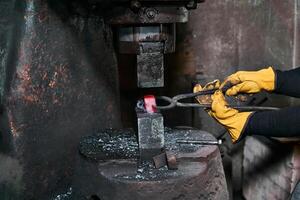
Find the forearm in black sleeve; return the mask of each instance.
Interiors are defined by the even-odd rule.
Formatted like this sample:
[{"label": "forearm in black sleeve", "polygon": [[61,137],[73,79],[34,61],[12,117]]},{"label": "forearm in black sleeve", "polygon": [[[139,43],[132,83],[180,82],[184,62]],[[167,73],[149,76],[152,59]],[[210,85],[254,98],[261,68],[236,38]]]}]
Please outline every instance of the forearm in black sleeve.
[{"label": "forearm in black sleeve", "polygon": [[300,97],[300,67],[295,69],[287,71],[281,71],[277,70],[275,71],[276,77],[275,83],[276,82],[274,93],[286,95],[294,97]]},{"label": "forearm in black sleeve", "polygon": [[278,111],[267,111],[257,112],[252,115],[248,121],[242,136],[251,135],[259,135],[271,137],[291,137],[300,136],[300,107],[291,107],[289,108],[285,108]]}]

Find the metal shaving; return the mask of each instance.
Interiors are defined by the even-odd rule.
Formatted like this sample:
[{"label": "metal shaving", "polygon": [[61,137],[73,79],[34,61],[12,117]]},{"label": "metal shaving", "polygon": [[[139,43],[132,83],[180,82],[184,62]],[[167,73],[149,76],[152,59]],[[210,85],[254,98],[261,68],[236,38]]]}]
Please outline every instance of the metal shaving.
[{"label": "metal shaving", "polygon": [[54,199],[55,200],[71,200],[72,198],[71,194],[72,196],[72,187],[70,187],[66,193],[57,195]]},{"label": "metal shaving", "polygon": [[114,177],[118,179],[135,180],[150,181],[166,179],[167,178],[175,177],[182,173],[179,173],[181,172],[170,170],[168,170],[167,166],[157,169],[155,168],[152,162],[146,162],[138,166],[136,173],[132,174],[121,175],[117,175]]},{"label": "metal shaving", "polygon": [[[133,129],[123,129],[117,130],[111,129],[107,129],[97,133],[93,135],[84,137],[80,143],[79,150],[81,154],[88,158],[95,160],[120,159],[133,158],[138,158],[139,153],[137,139]],[[175,153],[181,152],[188,153],[197,151],[203,145],[185,144],[177,144],[176,140],[180,139],[201,140],[214,140],[215,138],[209,134],[204,134],[208,132],[192,129],[172,129],[166,127],[164,131],[165,133],[165,148]]]},{"label": "metal shaving", "polygon": [[138,155],[138,145],[136,137],[132,129],[125,129],[119,130],[107,129],[95,134],[90,136],[85,137],[81,140],[79,148],[80,153],[86,157],[94,160],[117,159],[136,158]]}]

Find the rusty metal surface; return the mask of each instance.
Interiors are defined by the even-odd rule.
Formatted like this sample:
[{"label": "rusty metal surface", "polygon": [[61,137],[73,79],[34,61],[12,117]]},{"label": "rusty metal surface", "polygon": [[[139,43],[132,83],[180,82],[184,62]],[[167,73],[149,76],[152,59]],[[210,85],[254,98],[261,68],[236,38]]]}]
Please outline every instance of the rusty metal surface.
[{"label": "rusty metal surface", "polygon": [[12,189],[11,185],[18,185],[18,191],[13,191],[14,195],[18,192],[23,199],[46,199],[54,193],[68,187],[74,173],[75,161],[78,154],[77,148],[80,137],[100,128],[119,127],[120,125],[118,94],[117,65],[112,44],[112,35],[100,16],[86,15],[79,10],[74,10],[71,4],[66,1],[57,1],[29,0],[23,1],[22,0],[0,2],[0,13],[7,8],[10,12],[6,13],[9,20],[9,34],[6,38],[8,47],[5,42],[0,43],[6,54],[1,63],[1,80],[4,79],[3,100],[5,109],[1,117],[1,141],[5,141],[6,154],[16,160],[18,165],[22,172],[20,176],[14,178],[3,184]]}]

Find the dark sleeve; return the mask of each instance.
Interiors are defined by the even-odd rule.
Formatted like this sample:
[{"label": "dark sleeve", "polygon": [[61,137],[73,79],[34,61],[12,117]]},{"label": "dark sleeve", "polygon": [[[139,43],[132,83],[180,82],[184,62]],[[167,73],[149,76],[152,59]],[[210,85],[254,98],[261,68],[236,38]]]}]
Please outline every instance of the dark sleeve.
[{"label": "dark sleeve", "polygon": [[287,71],[281,71],[277,70],[275,71],[276,77],[275,83],[276,82],[274,93],[281,94],[294,97],[300,97],[300,67],[298,68]]},{"label": "dark sleeve", "polygon": [[278,111],[267,111],[257,112],[252,115],[249,120],[241,136],[252,135],[259,135],[271,137],[289,137],[300,136],[300,107],[291,107],[289,108],[285,108]]}]

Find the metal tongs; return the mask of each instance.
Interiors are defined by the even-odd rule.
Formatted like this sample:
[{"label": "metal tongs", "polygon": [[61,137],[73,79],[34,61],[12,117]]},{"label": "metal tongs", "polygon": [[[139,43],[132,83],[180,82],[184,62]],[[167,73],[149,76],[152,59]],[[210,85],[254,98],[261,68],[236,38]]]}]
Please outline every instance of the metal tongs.
[{"label": "metal tongs", "polygon": [[[156,99],[161,100],[168,102],[168,105],[156,105],[156,108],[160,110],[166,110],[171,109],[177,107],[185,107],[210,109],[212,104],[187,103],[179,102],[185,99],[194,98],[198,96],[205,95],[211,95],[215,93],[218,89],[211,89],[209,90],[201,91],[194,93],[192,93],[180,94],[173,97],[161,96],[157,96]],[[254,106],[247,106],[231,105],[229,104],[228,106],[238,110],[241,111],[273,111],[278,110],[281,108],[274,107]],[[223,92],[227,91],[224,89],[225,90],[222,89]]]}]

